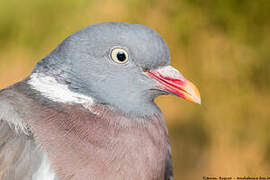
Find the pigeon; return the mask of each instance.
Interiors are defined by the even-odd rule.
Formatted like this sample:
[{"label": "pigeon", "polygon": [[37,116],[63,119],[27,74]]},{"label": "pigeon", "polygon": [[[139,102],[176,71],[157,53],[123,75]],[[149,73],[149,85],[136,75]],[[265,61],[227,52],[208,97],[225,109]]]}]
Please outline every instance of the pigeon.
[{"label": "pigeon", "polygon": [[194,103],[201,104],[201,99],[198,89],[177,70],[170,65],[170,55],[168,47],[160,35],[153,30],[143,25],[129,23],[107,22],[88,26],[66,38],[60,45],[47,56],[36,64],[31,74],[23,80],[0,91],[0,180],[7,180],[128,180],[173,180],[173,172],[168,131],[162,113],[154,101],[157,96],[172,94]]}]

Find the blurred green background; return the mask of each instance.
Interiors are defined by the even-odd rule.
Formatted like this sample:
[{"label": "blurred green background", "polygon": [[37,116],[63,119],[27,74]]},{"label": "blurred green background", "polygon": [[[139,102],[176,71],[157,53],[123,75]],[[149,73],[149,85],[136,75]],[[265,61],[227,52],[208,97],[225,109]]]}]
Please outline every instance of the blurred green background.
[{"label": "blurred green background", "polygon": [[48,0],[0,0],[0,88],[3,88],[25,78],[31,71],[35,63],[52,51],[62,40],[74,32],[94,23],[109,21],[122,21],[143,24],[153,28],[163,36],[170,48],[173,65],[177,68],[200,89],[202,100],[202,106],[189,103],[173,96],[159,97],[157,102],[164,113],[168,125],[172,148],[175,179],[191,180],[200,179],[204,176],[241,176],[270,175],[270,48],[270,0],[151,0],[147,1],[139,0]]}]

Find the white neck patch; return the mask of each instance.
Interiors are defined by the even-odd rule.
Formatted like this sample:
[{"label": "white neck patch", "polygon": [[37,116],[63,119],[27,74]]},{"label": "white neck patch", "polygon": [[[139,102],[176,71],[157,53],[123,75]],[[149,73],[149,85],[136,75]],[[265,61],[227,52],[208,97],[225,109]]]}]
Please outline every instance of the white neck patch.
[{"label": "white neck patch", "polygon": [[92,97],[83,95],[72,91],[69,89],[67,85],[62,84],[58,83],[54,77],[48,76],[41,73],[33,73],[30,77],[30,81],[29,79],[28,84],[32,86],[32,88],[38,91],[44,96],[48,98],[53,101],[64,103],[71,103],[86,104],[89,106],[93,105],[94,101]]}]

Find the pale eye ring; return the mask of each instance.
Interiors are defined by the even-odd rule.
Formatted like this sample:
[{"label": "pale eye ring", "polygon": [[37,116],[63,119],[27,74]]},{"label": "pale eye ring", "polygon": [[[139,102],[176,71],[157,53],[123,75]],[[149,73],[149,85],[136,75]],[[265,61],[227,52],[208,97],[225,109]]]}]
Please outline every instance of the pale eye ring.
[{"label": "pale eye ring", "polygon": [[121,48],[116,48],[112,50],[111,53],[111,59],[115,62],[121,64],[123,64],[127,62],[128,60],[128,55],[127,51]]}]

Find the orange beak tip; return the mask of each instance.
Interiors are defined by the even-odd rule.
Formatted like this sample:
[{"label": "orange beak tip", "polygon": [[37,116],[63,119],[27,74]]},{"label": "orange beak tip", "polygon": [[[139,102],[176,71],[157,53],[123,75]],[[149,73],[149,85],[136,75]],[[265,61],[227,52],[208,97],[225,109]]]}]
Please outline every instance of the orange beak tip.
[{"label": "orange beak tip", "polygon": [[198,89],[194,84],[187,80],[186,79],[185,86],[184,84],[182,92],[183,94],[183,98],[187,100],[188,101],[198,104],[201,104],[201,97]]}]

